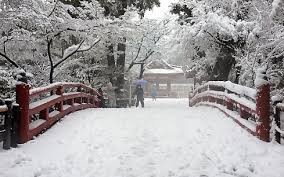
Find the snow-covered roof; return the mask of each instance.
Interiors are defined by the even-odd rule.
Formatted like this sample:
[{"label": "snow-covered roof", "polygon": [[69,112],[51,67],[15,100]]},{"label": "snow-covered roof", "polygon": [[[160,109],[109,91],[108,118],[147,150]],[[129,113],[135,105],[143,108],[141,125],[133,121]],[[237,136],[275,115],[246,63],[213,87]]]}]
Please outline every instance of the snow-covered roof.
[{"label": "snow-covered roof", "polygon": [[181,66],[172,65],[168,63],[164,60],[160,59],[162,60],[154,60],[147,64],[146,67],[145,72],[143,73],[148,74],[146,73],[151,74],[175,74],[184,73]]},{"label": "snow-covered roof", "polygon": [[173,68],[175,69],[151,69],[145,70],[144,74],[145,73],[146,75],[146,73],[165,74],[170,74],[175,73],[175,74],[179,73],[183,73],[182,69],[178,68]]}]

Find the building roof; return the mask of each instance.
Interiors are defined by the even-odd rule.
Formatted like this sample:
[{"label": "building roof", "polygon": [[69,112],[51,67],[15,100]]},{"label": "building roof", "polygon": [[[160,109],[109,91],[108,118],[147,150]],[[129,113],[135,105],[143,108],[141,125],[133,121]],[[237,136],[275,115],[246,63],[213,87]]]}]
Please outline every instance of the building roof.
[{"label": "building roof", "polygon": [[168,63],[164,60],[160,59],[161,60],[154,60],[147,64],[145,68],[146,68],[144,74],[182,74],[184,73],[181,66],[172,65]]}]

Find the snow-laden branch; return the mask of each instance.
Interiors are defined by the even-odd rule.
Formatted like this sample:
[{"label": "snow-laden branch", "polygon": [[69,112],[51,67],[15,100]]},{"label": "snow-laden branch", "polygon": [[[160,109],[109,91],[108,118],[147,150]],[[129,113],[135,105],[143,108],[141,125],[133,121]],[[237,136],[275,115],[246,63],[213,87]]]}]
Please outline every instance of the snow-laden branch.
[{"label": "snow-laden branch", "polygon": [[82,52],[87,51],[94,47],[99,41],[100,43],[101,38],[97,38],[99,39],[96,39],[94,43],[92,45],[88,46],[81,46],[78,50],[77,52]]},{"label": "snow-laden branch", "polygon": [[145,35],[144,34],[142,38],[141,39],[141,40],[139,44],[139,47],[137,53],[135,57],[131,62],[127,70],[128,71],[134,66],[135,62],[137,59],[140,53],[142,46],[142,44],[144,40]]},{"label": "snow-laden branch", "polygon": [[234,51],[234,48],[226,44],[221,40],[217,37],[216,37],[212,34],[206,30],[203,31],[213,38],[216,43],[222,46],[226,47],[230,49],[233,49]]},{"label": "snow-laden branch", "polygon": [[78,52],[82,52],[87,51],[89,50],[97,44],[101,39],[102,38],[98,38],[98,40],[97,38],[93,44],[89,46],[85,46],[82,48],[81,48],[83,45],[84,41],[84,40],[79,43],[79,44],[71,46],[64,51],[63,58],[55,64],[54,63],[54,68],[55,68],[65,61],[70,57],[76,53]]},{"label": "snow-laden branch", "polygon": [[54,65],[54,69],[55,68],[66,60],[77,52],[84,42],[84,40],[82,40],[79,44],[70,46],[70,47],[65,50],[64,53],[63,58]]}]

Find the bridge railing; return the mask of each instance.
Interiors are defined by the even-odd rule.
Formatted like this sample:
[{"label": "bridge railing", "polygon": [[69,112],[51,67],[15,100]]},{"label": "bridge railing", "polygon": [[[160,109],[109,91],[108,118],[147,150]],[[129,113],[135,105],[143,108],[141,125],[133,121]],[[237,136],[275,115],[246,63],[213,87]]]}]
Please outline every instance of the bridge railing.
[{"label": "bridge railing", "polygon": [[29,84],[21,83],[16,86],[16,101],[20,107],[19,137],[19,142],[24,143],[28,141],[51,126],[52,125],[67,114],[79,110],[89,108],[94,108],[98,107],[99,101],[98,97],[99,93],[94,89],[85,85],[78,83],[55,83],[45,87],[30,89]]},{"label": "bridge railing", "polygon": [[189,102],[189,106],[199,105],[203,105],[215,107],[219,109],[231,118],[242,127],[246,129],[247,131],[265,141],[269,141],[269,114],[267,116],[267,112],[269,113],[269,98],[267,102],[266,95],[269,94],[269,86],[267,91],[267,85],[260,87],[262,88],[254,89],[250,88],[236,84],[234,84],[228,81],[210,81],[205,84],[197,88],[190,97]]}]

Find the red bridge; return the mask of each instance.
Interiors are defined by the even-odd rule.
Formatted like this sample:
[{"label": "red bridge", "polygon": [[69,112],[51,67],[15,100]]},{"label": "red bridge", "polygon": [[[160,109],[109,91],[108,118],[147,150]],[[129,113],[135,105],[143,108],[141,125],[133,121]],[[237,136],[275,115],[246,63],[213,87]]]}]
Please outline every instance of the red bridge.
[{"label": "red bridge", "polygon": [[30,89],[28,85],[23,83],[16,86],[16,101],[20,106],[19,138],[19,143],[24,143],[31,139],[54,124],[57,121],[66,115],[72,112],[88,108],[94,108],[98,107],[98,99],[99,93],[94,89],[82,84],[76,83],[57,83],[44,87]]},{"label": "red bridge", "polygon": [[[20,143],[26,143],[10,151],[0,151],[0,176],[11,176],[15,177],[28,176],[44,176],[48,177],[59,176],[116,176],[216,176],[224,177],[231,176],[283,177],[284,149],[282,144],[266,142],[276,139],[279,143],[281,132],[279,118],[283,110],[283,103],[270,104],[269,85],[264,85],[255,89],[245,87],[227,82],[208,82],[196,90],[189,99],[190,107],[188,107],[188,99],[158,99],[154,102],[150,99],[145,99],[145,108],[98,109],[98,94],[95,89],[80,84],[66,83],[57,83],[46,87],[31,89],[25,84],[17,84],[17,102],[20,107],[20,118],[19,129]],[[47,131],[45,131],[63,116],[67,117]],[[36,136],[45,130],[44,134]],[[10,110],[3,107],[4,111]],[[74,111],[78,112],[65,115]],[[265,141],[260,141],[257,137]]]}]

